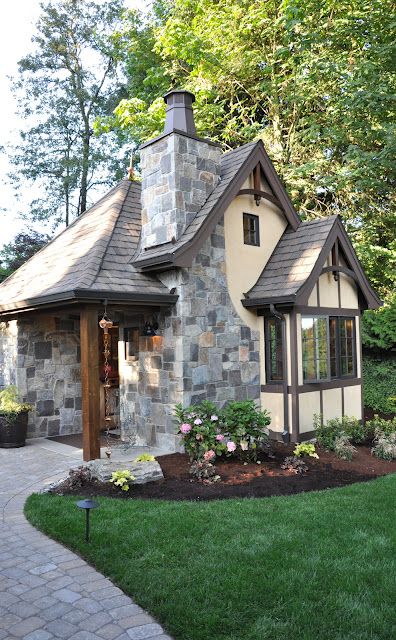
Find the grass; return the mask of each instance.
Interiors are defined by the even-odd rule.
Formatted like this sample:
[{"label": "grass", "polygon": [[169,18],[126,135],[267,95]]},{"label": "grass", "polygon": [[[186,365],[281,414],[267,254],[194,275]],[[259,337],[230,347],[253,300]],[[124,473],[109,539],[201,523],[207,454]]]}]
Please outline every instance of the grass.
[{"label": "grass", "polygon": [[75,506],[76,498],[34,494],[28,499],[25,510],[28,518],[35,526],[79,553],[154,615],[176,639],[181,640],[331,640],[390,640],[396,638],[395,594],[396,558],[396,473],[373,481],[339,489],[282,497],[203,502],[123,501],[101,498],[100,509],[92,512],[92,538],[90,544],[84,543],[84,514]]}]

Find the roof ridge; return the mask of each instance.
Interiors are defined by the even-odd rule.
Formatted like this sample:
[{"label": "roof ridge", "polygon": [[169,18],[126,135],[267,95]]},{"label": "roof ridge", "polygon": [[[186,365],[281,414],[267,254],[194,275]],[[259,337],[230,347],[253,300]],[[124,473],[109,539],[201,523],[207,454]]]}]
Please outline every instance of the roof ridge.
[{"label": "roof ridge", "polygon": [[[126,200],[132,185],[132,181],[128,181],[128,183],[122,203],[118,207],[118,209],[112,230],[108,237],[105,247],[103,251],[102,256],[95,274],[92,279],[92,280],[88,286],[82,288],[88,288],[92,287],[101,272],[104,261],[111,242],[112,241],[117,224]],[[127,180],[123,178],[123,180],[119,182],[117,186]]]}]

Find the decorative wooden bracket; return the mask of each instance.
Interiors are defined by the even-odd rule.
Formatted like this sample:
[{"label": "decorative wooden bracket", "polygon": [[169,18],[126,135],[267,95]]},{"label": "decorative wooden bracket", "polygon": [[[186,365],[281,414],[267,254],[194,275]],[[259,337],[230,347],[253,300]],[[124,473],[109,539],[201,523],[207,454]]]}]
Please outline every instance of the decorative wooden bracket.
[{"label": "decorative wooden bracket", "polygon": [[275,196],[270,193],[261,190],[261,169],[259,162],[254,169],[254,189],[241,189],[237,195],[253,195],[257,206],[259,206],[262,199],[268,200],[269,201],[276,205],[279,209],[283,210],[284,209],[282,205],[279,200]]},{"label": "decorative wooden bracket", "polygon": [[[332,256],[332,266],[334,267],[338,267],[339,265],[339,251],[338,240],[336,240],[332,248],[331,254]],[[333,276],[335,281],[337,282],[339,278],[339,271],[334,269],[333,272]]]}]

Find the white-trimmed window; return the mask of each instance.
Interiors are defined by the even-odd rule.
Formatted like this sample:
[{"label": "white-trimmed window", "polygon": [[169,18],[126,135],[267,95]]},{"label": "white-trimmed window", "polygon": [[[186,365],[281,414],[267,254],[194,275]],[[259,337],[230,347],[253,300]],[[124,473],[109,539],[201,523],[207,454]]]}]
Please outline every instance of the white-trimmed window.
[{"label": "white-trimmed window", "polygon": [[332,379],[352,377],[356,376],[356,341],[355,318],[339,316],[317,316],[302,316],[302,351],[303,379],[304,383],[319,382]]}]

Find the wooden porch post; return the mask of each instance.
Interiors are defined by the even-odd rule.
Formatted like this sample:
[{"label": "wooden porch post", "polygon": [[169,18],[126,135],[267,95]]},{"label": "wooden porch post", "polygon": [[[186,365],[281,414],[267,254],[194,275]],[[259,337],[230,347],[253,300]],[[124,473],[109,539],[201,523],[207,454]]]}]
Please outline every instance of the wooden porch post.
[{"label": "wooden porch post", "polygon": [[98,324],[98,313],[96,307],[86,307],[81,310],[80,315],[81,368],[82,396],[82,415],[83,437],[83,460],[88,461],[94,459],[100,458],[100,434],[99,430],[100,420],[100,392],[99,369]]}]

